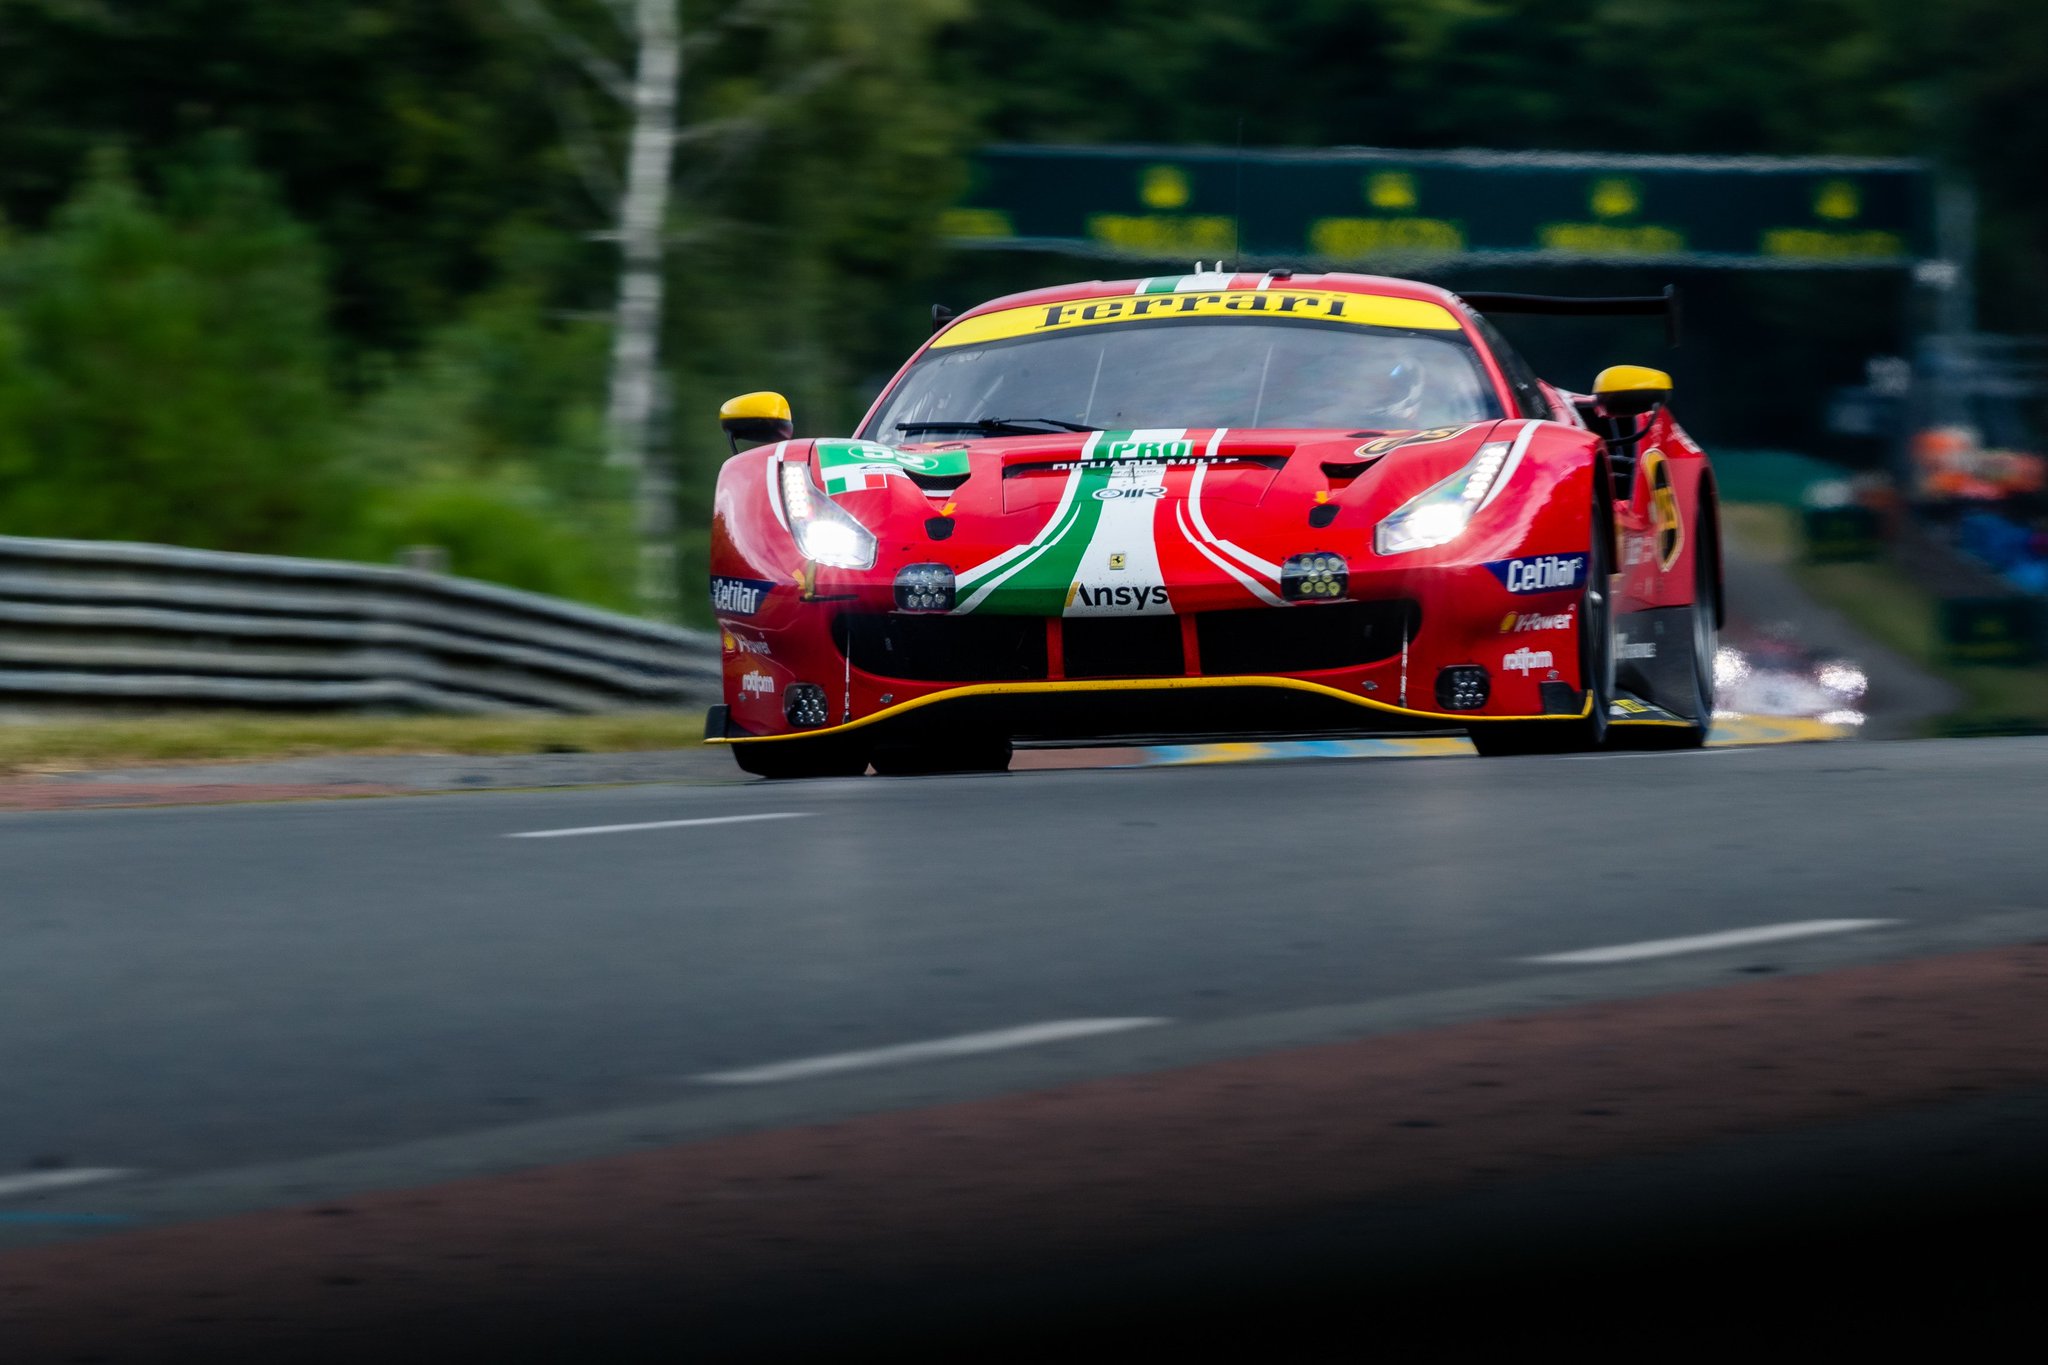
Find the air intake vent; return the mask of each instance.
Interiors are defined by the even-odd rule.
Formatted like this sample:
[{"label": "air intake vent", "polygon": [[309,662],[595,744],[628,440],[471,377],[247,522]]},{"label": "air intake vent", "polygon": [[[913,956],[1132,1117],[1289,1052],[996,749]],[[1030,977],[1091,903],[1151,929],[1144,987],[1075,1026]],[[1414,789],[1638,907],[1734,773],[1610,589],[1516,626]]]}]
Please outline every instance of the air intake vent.
[{"label": "air intake vent", "polygon": [[1065,671],[1069,678],[1180,676],[1186,671],[1179,618],[1175,615],[1112,617],[1069,617],[1062,621]]},{"label": "air intake vent", "polygon": [[1044,618],[994,615],[949,616],[944,615],[847,614],[834,622],[834,641],[843,654],[849,652],[853,666],[869,674],[915,681],[946,682],[1018,681],[1046,678],[1048,670]]},{"label": "air intake vent", "polygon": [[1412,640],[1420,624],[1420,605],[1410,600],[1345,602],[1202,613],[1196,620],[1203,671],[1210,674],[1298,673],[1351,667],[1392,657],[1400,652],[1404,635]]}]

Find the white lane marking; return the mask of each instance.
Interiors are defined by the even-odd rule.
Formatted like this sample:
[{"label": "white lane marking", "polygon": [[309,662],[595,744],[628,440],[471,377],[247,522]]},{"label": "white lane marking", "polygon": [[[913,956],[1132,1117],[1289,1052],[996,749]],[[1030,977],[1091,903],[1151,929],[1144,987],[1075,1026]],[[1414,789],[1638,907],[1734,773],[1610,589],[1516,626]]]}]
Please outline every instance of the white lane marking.
[{"label": "white lane marking", "polygon": [[823,1055],[746,1068],[698,1074],[695,1081],[731,1085],[762,1084],[804,1079],[862,1069],[891,1066],[987,1053],[1157,1026],[1172,1022],[1164,1017],[1131,1017],[1058,1020],[860,1051]]},{"label": "white lane marking", "polygon": [[808,817],[809,812],[781,812],[580,827],[512,833],[501,836],[508,838],[533,839],[567,837],[727,824]]},{"label": "white lane marking", "polygon": [[1563,952],[1522,959],[1527,962],[1550,964],[1609,964],[1852,931],[1899,923],[1894,919],[1836,919],[1791,922],[1712,933]]},{"label": "white lane marking", "polygon": [[125,1168],[66,1168],[32,1172],[0,1177],[0,1198],[35,1193],[124,1177],[135,1173]]}]

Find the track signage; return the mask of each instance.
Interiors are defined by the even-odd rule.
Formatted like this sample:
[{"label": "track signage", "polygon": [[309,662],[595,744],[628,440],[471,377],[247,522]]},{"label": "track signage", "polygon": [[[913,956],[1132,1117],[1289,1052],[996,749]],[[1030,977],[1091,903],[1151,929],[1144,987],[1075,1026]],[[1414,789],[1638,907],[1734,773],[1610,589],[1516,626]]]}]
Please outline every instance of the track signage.
[{"label": "track signage", "polygon": [[1368,148],[1242,152],[1212,148],[997,146],[981,152],[968,196],[943,222],[945,233],[961,245],[1039,247],[1169,260],[1221,258],[1306,264],[1472,256],[1509,261],[1852,267],[1900,266],[1932,254],[1932,176],[1923,162],[1866,158],[1615,156],[1475,151],[1427,154]]}]

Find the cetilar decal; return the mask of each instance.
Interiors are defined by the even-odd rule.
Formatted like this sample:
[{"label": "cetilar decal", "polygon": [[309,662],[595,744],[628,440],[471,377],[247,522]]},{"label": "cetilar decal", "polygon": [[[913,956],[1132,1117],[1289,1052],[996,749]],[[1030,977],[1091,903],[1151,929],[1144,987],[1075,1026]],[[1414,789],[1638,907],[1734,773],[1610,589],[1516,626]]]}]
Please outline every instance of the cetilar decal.
[{"label": "cetilar decal", "polygon": [[1589,557],[1584,553],[1535,556],[1490,562],[1485,565],[1510,593],[1521,594],[1567,590],[1582,587]]}]

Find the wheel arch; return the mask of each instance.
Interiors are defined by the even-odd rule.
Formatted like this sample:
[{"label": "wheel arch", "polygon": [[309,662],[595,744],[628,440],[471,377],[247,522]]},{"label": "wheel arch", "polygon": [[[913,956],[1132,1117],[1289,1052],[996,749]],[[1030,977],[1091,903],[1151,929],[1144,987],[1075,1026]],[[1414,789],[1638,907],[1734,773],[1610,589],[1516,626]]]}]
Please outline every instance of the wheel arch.
[{"label": "wheel arch", "polygon": [[1710,551],[1713,557],[1714,622],[1717,629],[1725,629],[1727,595],[1725,577],[1725,557],[1722,547],[1718,491],[1712,469],[1708,467],[1702,470],[1697,488],[1698,507],[1695,518],[1698,531],[1695,553]]}]

